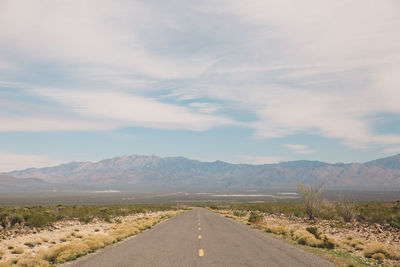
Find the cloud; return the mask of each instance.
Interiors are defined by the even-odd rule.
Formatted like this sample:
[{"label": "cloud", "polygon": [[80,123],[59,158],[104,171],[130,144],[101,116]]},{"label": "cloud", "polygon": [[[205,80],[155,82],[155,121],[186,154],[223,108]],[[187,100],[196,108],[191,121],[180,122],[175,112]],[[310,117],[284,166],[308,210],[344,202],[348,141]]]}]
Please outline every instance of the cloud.
[{"label": "cloud", "polygon": [[[213,59],[206,55],[189,57],[180,54],[164,53],[151,43],[159,40],[163,32],[168,32],[172,29],[177,30],[184,25],[171,12],[164,12],[162,5],[136,1],[123,1],[118,3],[106,1],[88,1],[57,4],[50,0],[46,0],[38,4],[32,2],[18,3],[14,1],[6,1],[1,4],[0,13],[0,49],[12,51],[13,60],[23,65],[38,61],[61,63],[68,67],[68,71],[78,75],[100,67],[108,72],[115,72],[132,74],[164,79],[179,78],[186,78],[197,75],[202,72],[213,63]],[[91,72],[93,76],[86,76],[86,78],[101,79],[100,75]],[[167,44],[169,39],[163,39]]]},{"label": "cloud", "polygon": [[382,152],[385,154],[400,154],[400,147],[391,147],[384,149]]},{"label": "cloud", "polygon": [[214,103],[196,102],[194,103],[190,103],[189,106],[202,113],[206,113],[210,114],[211,113],[215,113],[220,109],[219,105],[218,105]]},{"label": "cloud", "polygon": [[[167,129],[206,130],[210,128],[222,125],[233,125],[238,124],[234,120],[224,117],[216,115],[208,115],[192,111],[185,107],[160,102],[151,98],[146,98],[120,92],[80,90],[40,89],[36,89],[31,92],[46,97],[63,105],[67,110],[77,114],[88,119],[92,119],[96,121],[107,120],[113,123],[110,128],[114,128],[117,126],[141,126],[153,128]],[[210,108],[206,111],[210,112]]]},{"label": "cloud", "polygon": [[269,164],[278,163],[283,161],[283,158],[278,156],[261,156],[241,155],[237,155],[236,157],[239,159],[237,163],[253,164],[257,165],[264,164]]},{"label": "cloud", "polygon": [[15,170],[19,170],[28,168],[33,167],[37,168],[53,166],[63,163],[65,163],[65,161],[41,155],[23,154],[17,154],[2,152],[0,152],[0,172],[7,172]]},{"label": "cloud", "polygon": [[99,120],[92,120],[73,117],[52,115],[52,116],[43,114],[39,115],[10,115],[6,117],[0,117],[0,132],[32,132],[55,131],[94,131],[116,129],[120,125],[110,121],[107,122]]},{"label": "cloud", "polygon": [[[349,2],[322,0],[312,0],[297,2],[286,0],[250,1],[203,1],[196,3],[137,1],[110,2],[101,0],[58,3],[49,0],[38,3],[10,1],[0,3],[0,66],[14,66],[18,72],[0,74],[0,80],[6,82],[22,76],[27,80],[27,88],[42,88],[36,83],[45,83],[45,88],[76,88],[55,90],[41,89],[34,92],[41,97],[47,98],[59,105],[52,110],[53,115],[34,111],[24,115],[14,115],[2,119],[1,129],[31,131],[37,123],[37,130],[56,129],[113,129],[125,126],[139,126],[172,129],[206,130],[219,125],[238,125],[252,128],[257,138],[275,138],[298,134],[317,135],[336,140],[353,147],[400,144],[400,135],[394,131],[378,135],[371,117],[377,114],[400,114],[400,81],[397,76],[400,71],[399,1],[356,0]],[[235,121],[242,111],[255,115],[245,124],[239,124]],[[232,114],[226,115],[226,107],[233,109]]]},{"label": "cloud", "polygon": [[311,154],[315,152],[315,151],[308,149],[309,148],[305,145],[295,144],[285,144],[283,146],[291,150],[295,153],[300,154]]}]

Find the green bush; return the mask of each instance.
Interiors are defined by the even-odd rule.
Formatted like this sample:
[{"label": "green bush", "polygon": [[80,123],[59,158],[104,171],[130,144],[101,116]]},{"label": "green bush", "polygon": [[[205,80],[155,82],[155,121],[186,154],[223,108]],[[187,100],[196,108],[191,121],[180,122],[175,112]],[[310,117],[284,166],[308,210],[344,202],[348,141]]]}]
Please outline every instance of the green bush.
[{"label": "green bush", "polygon": [[[353,203],[346,205],[346,209],[342,210],[337,208],[337,205],[322,203],[318,213],[318,218],[330,220],[335,219],[342,219],[346,221],[354,219],[363,223],[370,223],[389,224],[393,227],[398,228],[400,224],[400,211],[399,204],[395,202],[390,203]],[[235,210],[234,214],[239,214],[239,212],[257,212],[275,214],[284,214],[299,217],[305,217],[307,216],[305,204],[297,202],[278,202],[276,203],[260,203],[222,204],[218,206],[218,209],[226,209]],[[217,209],[216,205],[214,208]]]},{"label": "green bush", "polygon": [[10,225],[12,226],[16,224],[21,224],[23,221],[23,217],[17,214],[15,214],[10,216],[9,217]]},{"label": "green bush", "polygon": [[75,205],[69,206],[58,205],[56,206],[46,206],[24,207],[0,207],[0,225],[4,228],[12,227],[17,224],[23,224],[30,227],[41,228],[54,222],[66,219],[77,219],[83,223],[87,223],[91,221],[95,218],[112,223],[115,217],[147,212],[158,211],[175,210],[179,208],[174,205],[130,205],[88,206]]},{"label": "green bush", "polygon": [[400,222],[396,221],[394,221],[394,220],[390,222],[390,226],[391,226],[395,228],[400,229]]},{"label": "green bush", "polygon": [[234,216],[241,217],[246,216],[247,213],[245,212],[238,211],[234,211]]}]

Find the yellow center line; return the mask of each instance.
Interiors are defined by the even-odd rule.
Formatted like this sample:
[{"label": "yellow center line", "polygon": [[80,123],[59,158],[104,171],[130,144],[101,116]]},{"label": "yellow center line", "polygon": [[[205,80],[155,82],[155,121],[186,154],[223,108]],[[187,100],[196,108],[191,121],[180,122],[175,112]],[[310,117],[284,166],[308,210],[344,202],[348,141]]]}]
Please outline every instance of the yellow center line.
[{"label": "yellow center line", "polygon": [[203,237],[200,235],[198,235],[198,239],[201,239]]},{"label": "yellow center line", "polygon": [[198,230],[200,231],[201,229],[199,226]]},{"label": "yellow center line", "polygon": [[200,257],[204,256],[204,250],[203,249],[199,249],[199,255]]}]

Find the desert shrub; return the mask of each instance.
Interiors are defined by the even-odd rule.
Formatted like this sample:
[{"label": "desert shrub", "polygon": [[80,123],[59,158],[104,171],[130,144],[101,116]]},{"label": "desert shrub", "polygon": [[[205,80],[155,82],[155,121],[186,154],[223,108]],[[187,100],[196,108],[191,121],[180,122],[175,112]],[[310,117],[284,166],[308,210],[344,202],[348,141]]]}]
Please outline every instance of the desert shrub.
[{"label": "desert shrub", "polygon": [[20,254],[24,253],[24,249],[21,247],[17,247],[11,250],[12,255],[13,254]]},{"label": "desert shrub", "polygon": [[367,204],[360,204],[358,205],[358,209],[357,220],[362,222],[369,223],[376,223],[381,224],[390,223],[390,221],[392,221],[394,217],[399,216],[399,214],[397,210],[392,207],[388,205],[373,203],[369,203]]},{"label": "desert shrub", "polygon": [[38,213],[36,214],[31,214],[31,215],[27,217],[27,225],[33,227],[37,227],[37,228],[46,226],[52,222],[56,221],[57,220],[49,215],[51,214],[45,213]]},{"label": "desert shrub", "polygon": [[94,219],[86,215],[82,215],[84,216],[80,216],[78,219],[80,222],[85,224],[89,223]]},{"label": "desert shrub", "polygon": [[69,242],[71,243],[61,245],[57,245],[49,250],[44,256],[45,260],[46,260],[52,263],[62,263],[68,261],[74,260],[79,257],[85,255],[90,251],[90,247],[82,241],[80,240],[76,240],[74,241]]},{"label": "desert shrub", "polygon": [[314,247],[326,248],[327,249],[332,249],[337,245],[335,240],[327,235],[322,234],[318,232],[318,229],[313,229],[317,227],[307,227],[307,231],[306,229],[302,229],[298,230],[293,233],[293,238],[300,244],[309,246]]},{"label": "desert shrub", "polygon": [[302,229],[295,231],[293,234],[294,239],[300,244],[303,245],[305,245],[313,247],[317,247],[321,242],[315,238],[315,236],[309,232],[304,229]]},{"label": "desert shrub", "polygon": [[399,255],[395,255],[397,254],[388,246],[382,243],[378,242],[372,242],[368,244],[367,245],[364,250],[364,256],[368,258],[370,258],[375,254],[380,253],[384,255],[385,255],[385,257],[394,259],[398,258]]},{"label": "desert shrub", "polygon": [[290,231],[289,230],[285,225],[281,224],[282,225],[271,225],[267,226],[266,231],[267,232],[268,232],[280,235],[288,235]]},{"label": "desert shrub", "polygon": [[354,241],[350,243],[350,246],[354,248],[356,250],[362,250],[364,249],[364,245],[363,247],[364,243],[363,242],[358,240],[354,240]]},{"label": "desert shrub", "polygon": [[27,242],[23,244],[27,246],[31,248],[32,248],[36,246],[36,243],[32,242]]},{"label": "desert shrub", "polygon": [[253,212],[251,212],[249,218],[248,217],[248,222],[253,223],[259,223],[263,221],[264,217],[265,216],[261,213]]},{"label": "desert shrub", "polygon": [[4,255],[6,251],[2,248],[0,248],[0,261]]},{"label": "desert shrub", "polygon": [[378,263],[383,263],[383,262],[385,259],[386,258],[384,254],[382,253],[376,253],[372,255],[372,258],[378,261]]},{"label": "desert shrub", "polygon": [[13,226],[17,224],[21,224],[23,221],[23,217],[17,214],[12,214],[14,215],[9,216],[10,226]]},{"label": "desert shrub", "polygon": [[73,237],[79,238],[83,238],[83,234],[82,234],[75,232],[71,232],[70,236],[71,235]]},{"label": "desert shrub", "polygon": [[102,248],[113,243],[116,240],[110,236],[104,235],[89,235],[83,239],[84,244],[85,244],[90,248],[90,252],[92,252],[100,248]]},{"label": "desert shrub", "polygon": [[0,224],[3,228],[7,228],[8,224],[8,215],[9,215],[6,211],[1,213],[0,214]]},{"label": "desert shrub", "polygon": [[320,247],[328,249],[333,249],[337,245],[334,239],[326,235],[323,235],[321,239],[322,241],[322,243],[318,246]]},{"label": "desert shrub", "polygon": [[178,206],[168,205],[135,205],[121,206],[117,205],[103,206],[82,206],[78,205],[66,206],[58,205],[56,206],[46,206],[24,207],[0,207],[0,225],[4,228],[10,227],[16,224],[25,224],[26,226],[40,228],[57,221],[65,219],[77,219],[83,223],[87,223],[91,221],[95,218],[106,221],[112,222],[115,217],[147,212],[173,210],[177,210]]},{"label": "desert shrub", "polygon": [[336,209],[339,217],[343,219],[344,222],[350,222],[356,218],[356,205],[354,201],[349,201],[344,199],[342,195],[341,197],[340,195],[339,200],[336,204]]},{"label": "desert shrub", "polygon": [[315,236],[316,239],[320,239],[320,237],[321,233],[319,231],[317,227],[310,227],[312,226],[308,227],[307,226],[306,231],[307,231]]},{"label": "desert shrub", "polygon": [[130,223],[132,224],[125,224],[120,226],[116,229],[110,233],[110,235],[118,240],[121,240],[132,235],[136,234],[140,232],[139,228],[141,227],[134,223]]},{"label": "desert shrub", "polygon": [[307,214],[310,220],[314,220],[317,217],[321,207],[321,205],[323,194],[323,190],[322,185],[315,187],[310,184],[306,186],[299,182],[298,185],[298,191],[302,198],[303,203],[305,207],[306,214]]},{"label": "desert shrub", "polygon": [[37,256],[34,256],[30,254],[24,254],[18,261],[17,267],[48,267],[50,266],[49,262],[46,261]]},{"label": "desert shrub", "polygon": [[247,215],[247,213],[246,212],[235,210],[233,215],[237,217],[243,217]]},{"label": "desert shrub", "polygon": [[394,220],[390,222],[390,226],[394,227],[395,228],[400,229],[400,222],[394,221]]}]

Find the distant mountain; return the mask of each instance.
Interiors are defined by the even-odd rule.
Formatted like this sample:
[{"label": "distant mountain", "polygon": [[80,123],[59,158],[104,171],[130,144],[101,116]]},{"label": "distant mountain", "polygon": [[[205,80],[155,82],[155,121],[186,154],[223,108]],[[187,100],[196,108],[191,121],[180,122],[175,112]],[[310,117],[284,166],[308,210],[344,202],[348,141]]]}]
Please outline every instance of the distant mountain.
[{"label": "distant mountain", "polygon": [[400,155],[393,156],[364,163],[354,163],[346,164],[342,163],[330,164],[317,161],[294,161],[275,164],[254,165],[244,164],[232,164],[220,161],[210,162],[202,162],[181,157],[170,157],[162,158],[155,156],[132,155],[103,160],[98,162],[73,162],[53,167],[43,168],[33,168],[20,171],[14,171],[6,174],[20,179],[35,178],[41,180],[33,180],[39,183],[45,183],[64,188],[111,188],[119,189],[152,188],[206,188],[235,189],[296,186],[298,180],[304,183],[323,183],[327,186],[342,187],[400,187]]},{"label": "distant mountain", "polygon": [[44,190],[49,189],[51,188],[51,184],[37,178],[18,178],[8,175],[1,175],[0,173],[0,192],[4,191],[29,190]]}]

